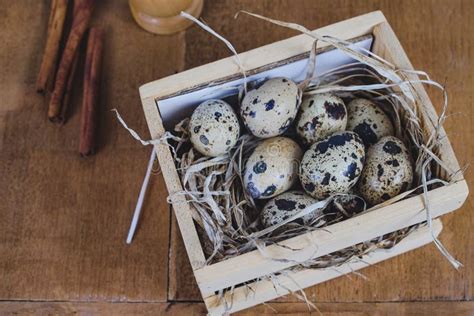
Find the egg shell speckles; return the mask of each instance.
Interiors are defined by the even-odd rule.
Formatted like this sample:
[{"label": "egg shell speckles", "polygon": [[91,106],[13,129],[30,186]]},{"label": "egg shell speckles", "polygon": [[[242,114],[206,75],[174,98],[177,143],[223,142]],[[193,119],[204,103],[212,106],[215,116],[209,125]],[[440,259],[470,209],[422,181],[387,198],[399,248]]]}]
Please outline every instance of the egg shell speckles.
[{"label": "egg shell speckles", "polygon": [[353,132],[346,131],[336,133],[312,145],[303,156],[300,167],[300,181],[305,191],[313,197],[320,199],[336,193],[345,193],[349,191],[351,187],[355,185],[362,171],[365,159],[365,148],[363,143],[359,136]]},{"label": "egg shell speckles", "polygon": [[346,129],[347,121],[347,111],[344,103],[342,99],[332,94],[317,94],[304,97],[301,105],[297,122],[297,132],[306,144],[312,144],[336,132],[343,131]]},{"label": "egg shell speckles", "polygon": [[215,99],[216,100],[208,100],[200,104],[194,111],[190,119],[189,126],[190,140],[194,148],[204,155],[213,157],[221,155],[227,152],[237,143],[240,132],[240,127],[237,116],[230,105],[223,101]]},{"label": "egg shell speckles", "polygon": [[382,138],[368,150],[366,164],[362,173],[358,186],[359,193],[363,196],[366,201],[372,205],[379,204],[409,189],[413,180],[413,169],[411,157],[404,144],[397,138],[393,136],[387,136]]},{"label": "egg shell speckles", "polygon": [[[269,227],[278,224],[301,211],[311,205],[319,201],[300,191],[289,191],[278,196],[269,201],[264,207],[260,215],[261,221],[264,227]],[[309,224],[312,220],[322,215],[322,209],[318,209],[313,212],[293,221],[301,225]]]},{"label": "egg shell speckles", "polygon": [[347,129],[348,130],[356,132],[361,138],[367,148],[374,144],[382,137],[392,135],[394,134],[394,129],[392,123],[387,115],[376,104],[369,100],[361,98],[350,101],[347,107],[348,114]]},{"label": "egg shell speckles", "polygon": [[261,138],[268,138],[283,134],[289,127],[296,116],[298,109],[298,89],[296,84],[288,78],[274,78],[266,81],[259,87],[248,92],[242,100],[241,109],[241,116],[244,123],[248,130],[254,135]]},{"label": "egg shell speckles", "polygon": [[296,142],[286,137],[275,137],[263,141],[258,145],[248,159],[245,165],[244,176],[244,186],[249,195],[256,199],[267,199],[275,196],[289,189],[295,182],[298,176],[298,166],[302,155],[302,151]]}]

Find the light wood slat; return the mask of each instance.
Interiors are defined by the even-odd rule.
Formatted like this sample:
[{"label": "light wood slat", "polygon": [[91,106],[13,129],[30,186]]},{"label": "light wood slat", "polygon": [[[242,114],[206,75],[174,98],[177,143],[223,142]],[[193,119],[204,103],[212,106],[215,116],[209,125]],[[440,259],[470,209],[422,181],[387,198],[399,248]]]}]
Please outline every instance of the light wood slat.
[{"label": "light wood slat", "polygon": [[[218,61],[148,83],[140,87],[140,94],[142,99],[152,98],[159,99],[164,96],[172,94],[178,91],[188,89],[206,82],[210,82],[240,73],[239,69],[233,57],[229,57]],[[268,64],[286,59],[311,50],[313,40],[309,37],[305,35],[299,35],[288,39],[260,47],[257,49],[239,54],[243,67],[247,70],[255,69]],[[350,39],[371,33],[374,26],[384,21],[383,14],[379,11],[362,15],[315,30],[318,34],[334,36],[343,39]],[[319,43],[318,48],[329,46],[324,43]]]},{"label": "light wood slat", "polygon": [[[422,196],[416,196],[399,202],[335,224],[328,227],[323,230],[319,230],[292,238],[281,242],[281,246],[273,245],[266,248],[267,253],[270,258],[265,258],[256,250],[194,271],[201,292],[208,293],[266,275],[287,268],[300,262],[336,251],[349,246],[414,224],[426,220]],[[428,193],[431,204],[432,216],[436,217],[461,207],[466,198],[467,190],[466,182],[462,181],[451,185],[433,190]],[[281,258],[292,259],[291,263],[273,260],[271,258]],[[297,251],[292,251],[287,249],[302,249]]]},{"label": "light wood slat", "polygon": [[[242,286],[235,289],[231,295],[228,291],[224,298],[230,308],[230,312],[238,311],[273,299],[290,293],[290,291],[296,292],[307,287],[327,281],[364,268],[412,250],[432,242],[431,231],[427,227],[423,227],[408,236],[390,250],[377,250],[362,257],[360,261],[344,264],[335,268],[313,270],[309,269],[296,272],[287,272],[287,274],[277,278],[278,283],[267,280],[260,281],[250,284],[252,291]],[[205,303],[211,315],[222,315],[225,311],[225,305],[219,296],[215,295],[205,299]],[[440,220],[433,221],[433,235],[438,236],[442,229],[442,224]]]}]

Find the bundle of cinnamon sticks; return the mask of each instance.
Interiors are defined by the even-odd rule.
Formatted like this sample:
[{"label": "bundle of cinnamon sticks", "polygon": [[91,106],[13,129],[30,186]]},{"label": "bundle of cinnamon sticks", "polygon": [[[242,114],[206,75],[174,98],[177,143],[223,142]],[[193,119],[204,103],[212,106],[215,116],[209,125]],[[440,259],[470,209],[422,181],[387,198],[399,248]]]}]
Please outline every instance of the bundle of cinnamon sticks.
[{"label": "bundle of cinnamon sticks", "polygon": [[[38,92],[50,95],[48,111],[48,117],[51,122],[63,124],[66,122],[76,69],[80,66],[81,42],[88,30],[94,6],[94,0],[52,0],[51,9],[48,25],[48,33],[45,48],[36,86]],[[103,40],[103,29],[96,27],[90,27],[88,34],[87,46],[84,65],[83,92],[79,153],[83,156],[87,156],[95,152],[99,94]],[[70,29],[66,31],[69,19]]]}]

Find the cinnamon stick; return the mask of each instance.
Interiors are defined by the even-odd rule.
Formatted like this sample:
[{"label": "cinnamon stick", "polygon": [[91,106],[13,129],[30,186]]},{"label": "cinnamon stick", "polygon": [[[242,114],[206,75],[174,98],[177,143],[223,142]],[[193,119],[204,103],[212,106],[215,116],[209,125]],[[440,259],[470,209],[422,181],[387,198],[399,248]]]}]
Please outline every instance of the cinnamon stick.
[{"label": "cinnamon stick", "polygon": [[68,111],[71,100],[73,83],[78,63],[79,59],[79,53],[78,51],[74,57],[72,66],[71,70],[66,87],[64,97],[61,108],[61,112],[58,118],[61,123],[65,123],[65,122],[67,118]]},{"label": "cinnamon stick", "polygon": [[52,83],[54,79],[56,65],[59,52],[59,48],[63,32],[67,10],[68,0],[52,0],[50,14],[48,24],[47,39],[38,76],[36,84],[36,89],[38,93],[42,93],[46,90],[48,83]]},{"label": "cinnamon stick", "polygon": [[88,26],[92,13],[94,2],[94,0],[75,0],[74,9],[73,20],[71,28],[61,59],[56,76],[54,88],[49,105],[48,114],[49,119],[53,122],[57,122],[61,123],[65,120],[61,117],[64,96],[75,56],[79,48],[81,40]]},{"label": "cinnamon stick", "polygon": [[84,73],[83,96],[83,102],[81,118],[80,140],[79,149],[80,155],[84,157],[95,153],[96,141],[96,134],[98,119],[98,112],[99,94],[103,44],[103,30],[94,26],[89,32]]}]

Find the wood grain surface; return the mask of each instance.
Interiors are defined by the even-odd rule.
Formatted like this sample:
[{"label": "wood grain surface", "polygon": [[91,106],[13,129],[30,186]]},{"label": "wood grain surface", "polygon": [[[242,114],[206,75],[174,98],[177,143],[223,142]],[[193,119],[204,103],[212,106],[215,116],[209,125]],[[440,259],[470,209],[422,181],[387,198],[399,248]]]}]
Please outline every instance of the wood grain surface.
[{"label": "wood grain surface", "polygon": [[[412,316],[427,315],[444,315],[471,316],[474,309],[474,302],[402,302],[380,303],[318,303],[318,311],[309,312],[306,303],[292,303],[272,302],[266,305],[260,305],[250,309],[233,314],[235,316],[268,315],[280,314],[289,316],[310,315],[338,316],[343,315],[352,316],[381,315],[408,315]],[[156,303],[114,303],[92,302],[0,302],[0,314],[5,315],[104,315],[119,316],[142,315],[162,315],[189,316],[206,315],[206,310],[203,303],[178,302]]]},{"label": "wood grain surface", "polygon": [[[82,160],[78,154],[81,79],[74,88],[71,119],[63,127],[49,123],[46,116],[47,100],[35,93],[35,82],[44,48],[50,1],[22,0],[16,1],[0,0],[0,301],[0,314],[60,314],[65,313],[129,315],[134,314],[202,315],[205,310],[200,297],[182,243],[176,223],[166,202],[166,188],[158,171],[152,177],[136,238],[130,247],[124,242],[150,151],[132,139],[109,110],[116,107],[130,126],[146,139],[148,133],[138,94],[139,85],[231,55],[224,44],[195,26],[176,35],[163,37],[143,32],[133,21],[126,1],[99,1],[92,22],[105,28],[104,59],[99,148],[97,156]],[[240,52],[295,35],[295,32],[243,16],[234,21],[233,14],[242,9],[301,24],[312,29],[378,9],[384,12],[415,67],[426,71],[435,79],[447,85],[450,101],[449,117],[445,127],[461,164],[471,163],[473,157],[474,43],[474,2],[469,0],[384,0],[335,0],[313,1],[309,0],[221,1],[207,0],[202,15],[204,20],[231,41]],[[464,269],[455,271],[432,245],[363,270],[368,281],[356,276],[338,279],[306,290],[307,294],[326,315],[474,314],[474,229],[473,198],[469,198],[463,208],[443,218],[444,228],[440,239],[458,260],[464,263]],[[280,313],[296,315],[307,312],[306,306],[290,295],[272,304]],[[260,306],[240,314],[245,315],[274,313],[269,307]],[[429,90],[436,107],[440,109],[440,96]],[[470,185],[474,183],[469,170],[466,175]]]}]

